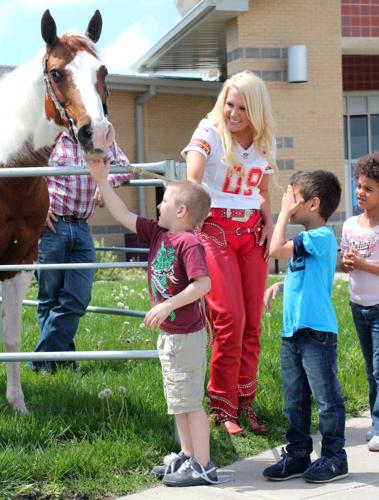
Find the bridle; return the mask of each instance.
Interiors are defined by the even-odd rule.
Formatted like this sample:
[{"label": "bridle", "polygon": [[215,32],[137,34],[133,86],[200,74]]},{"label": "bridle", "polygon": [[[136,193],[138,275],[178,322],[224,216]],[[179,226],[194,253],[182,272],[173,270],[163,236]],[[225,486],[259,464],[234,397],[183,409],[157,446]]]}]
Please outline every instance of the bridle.
[{"label": "bridle", "polygon": [[[74,121],[68,114],[66,110],[59,101],[55,93],[50,81],[48,74],[47,61],[48,57],[44,57],[43,62],[43,78],[45,83],[46,93],[46,97],[49,95],[56,109],[59,113],[61,117],[62,121],[68,125],[68,129],[72,137],[78,144],[80,147],[80,143],[78,139],[78,130]],[[104,92],[105,98],[102,102],[103,110],[105,116],[108,116],[108,102],[109,92],[108,88],[106,84],[104,84]]]}]

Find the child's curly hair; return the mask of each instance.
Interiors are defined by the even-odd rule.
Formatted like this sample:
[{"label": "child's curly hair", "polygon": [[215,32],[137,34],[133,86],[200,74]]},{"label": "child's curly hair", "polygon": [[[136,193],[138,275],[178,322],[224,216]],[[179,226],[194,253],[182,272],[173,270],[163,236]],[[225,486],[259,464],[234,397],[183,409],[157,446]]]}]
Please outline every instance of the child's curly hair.
[{"label": "child's curly hair", "polygon": [[357,162],[354,169],[354,175],[356,179],[361,175],[366,177],[372,179],[379,184],[379,152],[374,152],[374,153],[361,158]]}]

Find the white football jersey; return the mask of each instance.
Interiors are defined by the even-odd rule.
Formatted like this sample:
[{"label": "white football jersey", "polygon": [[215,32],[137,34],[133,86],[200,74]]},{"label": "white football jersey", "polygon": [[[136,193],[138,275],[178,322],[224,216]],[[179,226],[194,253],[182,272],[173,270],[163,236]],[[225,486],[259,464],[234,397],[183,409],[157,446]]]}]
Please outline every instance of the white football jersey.
[{"label": "white football jersey", "polygon": [[[210,194],[213,208],[223,208],[260,209],[259,188],[263,175],[270,174],[274,171],[265,158],[258,154],[253,144],[249,148],[245,149],[238,144],[237,149],[237,160],[235,165],[227,166],[222,162],[223,152],[221,141],[217,130],[208,119],[202,119],[194,133],[189,144],[183,150],[181,154],[185,158],[188,151],[194,150],[202,154],[207,160],[202,184]],[[273,151],[272,157],[275,158],[275,151]]]}]

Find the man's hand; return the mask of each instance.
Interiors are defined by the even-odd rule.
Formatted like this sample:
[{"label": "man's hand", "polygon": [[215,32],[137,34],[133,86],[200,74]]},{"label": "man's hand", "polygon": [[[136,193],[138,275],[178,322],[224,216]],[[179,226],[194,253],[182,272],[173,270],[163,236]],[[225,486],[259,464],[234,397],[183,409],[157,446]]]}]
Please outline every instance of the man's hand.
[{"label": "man's hand", "polygon": [[154,306],[150,310],[146,315],[144,321],[145,326],[149,328],[155,328],[153,327],[159,328],[161,324],[170,314],[173,310],[170,300],[167,300]]},{"label": "man's hand", "polygon": [[58,221],[57,217],[50,211],[50,208],[46,217],[46,224],[53,233],[56,234],[57,232],[53,223]]}]

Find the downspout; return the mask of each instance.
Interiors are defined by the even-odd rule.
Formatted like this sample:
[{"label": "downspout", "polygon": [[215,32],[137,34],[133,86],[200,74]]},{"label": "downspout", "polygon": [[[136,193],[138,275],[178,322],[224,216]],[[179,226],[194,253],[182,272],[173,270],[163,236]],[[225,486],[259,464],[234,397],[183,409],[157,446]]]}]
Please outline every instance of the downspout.
[{"label": "downspout", "polygon": [[[137,163],[144,163],[145,161],[144,149],[145,145],[144,136],[144,125],[143,104],[149,100],[156,95],[156,90],[155,86],[151,85],[145,93],[139,96],[135,100],[135,123],[136,145],[136,159]],[[145,191],[143,186],[139,186],[137,189],[138,207],[138,213],[143,216],[147,215],[146,214],[145,197]]]}]

